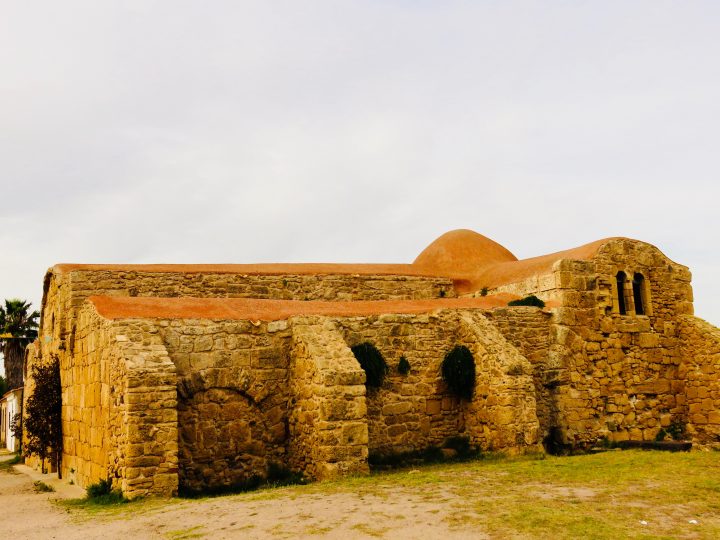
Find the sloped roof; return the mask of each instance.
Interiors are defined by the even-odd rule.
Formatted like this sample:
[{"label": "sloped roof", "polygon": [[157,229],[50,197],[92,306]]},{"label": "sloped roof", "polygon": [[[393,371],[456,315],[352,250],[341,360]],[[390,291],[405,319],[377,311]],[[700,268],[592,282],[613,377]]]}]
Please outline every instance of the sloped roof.
[{"label": "sloped roof", "polygon": [[251,275],[355,275],[385,275],[443,277],[428,270],[409,264],[354,264],[332,263],[277,263],[255,264],[89,264],[61,263],[53,266],[51,270],[61,274],[77,270],[86,271],[143,272],[156,273],[225,273]]},{"label": "sloped roof", "polygon": [[133,319],[138,318],[161,319],[261,320],[268,321],[281,320],[300,315],[341,316],[345,317],[390,314],[409,314],[428,313],[442,309],[488,309],[505,306],[509,301],[518,297],[509,293],[477,298],[450,298],[425,300],[365,301],[305,301],[234,298],[181,298],[93,296],[88,299],[102,317],[109,319]]},{"label": "sloped roof", "polygon": [[465,293],[476,291],[484,287],[493,288],[501,285],[522,281],[533,276],[550,273],[554,262],[563,259],[573,259],[588,260],[595,256],[602,245],[615,238],[608,238],[589,243],[579,247],[542,256],[519,260],[508,250],[498,243],[471,230],[459,229],[443,234],[422,251],[412,264],[345,264],[323,263],[231,264],[60,264],[54,266],[50,271],[59,274],[75,271],[84,271],[198,273],[229,273],[245,275],[367,275],[452,278],[458,292]]},{"label": "sloped roof", "polygon": [[476,272],[466,277],[471,290],[479,290],[484,287],[492,288],[507,284],[520,282],[533,276],[549,274],[557,261],[566,259],[575,260],[590,260],[596,255],[602,246],[615,238],[606,238],[574,248],[536,257],[520,260],[499,263],[483,267]]},{"label": "sloped roof", "polygon": [[536,275],[542,275],[550,273],[555,262],[562,259],[589,260],[596,255],[601,246],[614,239],[608,238],[589,243],[579,247],[541,256],[519,260],[507,249],[491,239],[469,230],[461,229],[446,233],[434,241],[418,257],[412,265],[427,271],[449,276],[454,279],[456,289],[462,294],[477,291],[485,287],[492,288],[507,284],[519,282]]}]

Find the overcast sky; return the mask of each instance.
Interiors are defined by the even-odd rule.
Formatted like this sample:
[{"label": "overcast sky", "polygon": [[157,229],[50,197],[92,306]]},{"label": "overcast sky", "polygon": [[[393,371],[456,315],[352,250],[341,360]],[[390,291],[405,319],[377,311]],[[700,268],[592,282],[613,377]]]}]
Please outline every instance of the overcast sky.
[{"label": "overcast sky", "polygon": [[720,325],[720,162],[720,2],[608,1],[301,1],[65,1],[0,0],[0,298],[22,297],[39,306],[45,269],[58,262],[194,263],[209,262],[411,262],[436,236],[455,228],[471,228],[501,243],[522,259],[617,235],[646,240],[693,271],[696,314]]}]

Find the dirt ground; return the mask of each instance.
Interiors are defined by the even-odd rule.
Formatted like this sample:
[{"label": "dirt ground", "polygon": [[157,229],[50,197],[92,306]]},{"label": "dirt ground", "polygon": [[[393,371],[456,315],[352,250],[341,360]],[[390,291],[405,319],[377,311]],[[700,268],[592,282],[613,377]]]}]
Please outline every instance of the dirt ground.
[{"label": "dirt ground", "polygon": [[128,539],[245,538],[249,539],[322,537],[327,539],[381,537],[399,539],[436,538],[457,539],[479,539],[488,537],[472,527],[451,529],[437,518],[449,501],[433,502],[405,492],[393,502],[382,495],[337,493],[307,494],[299,498],[295,488],[277,489],[272,491],[196,500],[177,500],[121,505],[91,515],[71,510],[53,501],[60,498],[83,496],[75,491],[60,488],[55,480],[45,482],[59,490],[49,493],[37,493],[33,486],[34,479],[20,466],[14,472],[0,471],[0,499],[5,516],[19,516],[19,519],[4,519],[3,532],[7,538],[48,539]]}]

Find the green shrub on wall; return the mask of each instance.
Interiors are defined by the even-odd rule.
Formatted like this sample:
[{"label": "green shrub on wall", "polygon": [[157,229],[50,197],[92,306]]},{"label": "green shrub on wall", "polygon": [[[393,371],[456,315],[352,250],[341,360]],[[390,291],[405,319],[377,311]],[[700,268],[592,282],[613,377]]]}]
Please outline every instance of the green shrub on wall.
[{"label": "green shrub on wall", "polygon": [[377,388],[381,387],[385,376],[388,370],[388,367],[382,355],[378,349],[370,343],[366,342],[350,348],[366,374],[366,386],[370,388]]},{"label": "green shrub on wall", "polygon": [[529,306],[538,307],[542,308],[545,307],[545,302],[534,295],[530,295],[521,299],[515,300],[508,302],[508,306]]},{"label": "green shrub on wall", "polygon": [[406,357],[405,356],[401,356],[398,363],[397,370],[400,374],[405,375],[406,375],[410,372],[411,368],[410,364]]},{"label": "green shrub on wall", "polygon": [[475,384],[475,365],[473,355],[467,347],[459,345],[446,354],[441,367],[442,377],[451,391],[459,397],[471,400]]}]

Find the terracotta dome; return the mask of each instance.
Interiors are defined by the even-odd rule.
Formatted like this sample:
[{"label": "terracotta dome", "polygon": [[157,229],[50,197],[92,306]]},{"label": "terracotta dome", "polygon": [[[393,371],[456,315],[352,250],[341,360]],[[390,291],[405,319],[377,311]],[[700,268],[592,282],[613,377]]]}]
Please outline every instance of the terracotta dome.
[{"label": "terracotta dome", "polygon": [[504,262],[517,261],[516,257],[506,248],[494,241],[473,231],[465,229],[460,229],[445,233],[429,245],[415,260],[413,264],[424,268],[431,269],[441,274],[452,276],[466,274],[473,274],[485,267]]}]

